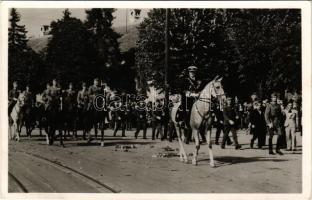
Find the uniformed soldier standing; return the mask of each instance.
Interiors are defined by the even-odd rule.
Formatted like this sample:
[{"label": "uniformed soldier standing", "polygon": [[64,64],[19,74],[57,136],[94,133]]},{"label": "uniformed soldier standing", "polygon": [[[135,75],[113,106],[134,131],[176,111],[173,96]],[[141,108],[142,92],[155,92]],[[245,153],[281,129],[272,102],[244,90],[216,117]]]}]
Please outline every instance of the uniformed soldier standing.
[{"label": "uniformed soldier standing", "polygon": [[10,114],[13,108],[16,103],[20,93],[20,90],[18,90],[18,85],[17,81],[14,81],[13,83],[13,87],[9,92],[8,97],[9,99],[8,114]]},{"label": "uniformed soldier standing", "polygon": [[181,103],[182,111],[181,115],[185,123],[186,127],[186,144],[187,142],[188,144],[192,137],[191,132],[192,134],[191,129],[189,124],[190,120],[190,117],[192,106],[198,96],[200,91],[201,81],[196,78],[197,67],[195,66],[191,66],[187,68],[188,72],[188,76],[183,80],[182,87],[182,93],[181,95],[182,99]]},{"label": "uniformed soldier standing", "polygon": [[277,96],[274,92],[271,96],[271,102],[268,104],[267,105],[265,112],[265,120],[268,128],[269,136],[269,154],[274,154],[273,149],[273,144],[272,142],[274,134],[275,133],[278,135],[276,147],[276,153],[280,154],[278,155],[283,155],[283,154],[280,150],[282,141],[281,140],[283,123],[281,119],[282,119],[282,114],[280,105],[277,104]]},{"label": "uniformed soldier standing", "polygon": [[140,105],[136,106],[135,111],[137,120],[135,136],[136,140],[138,136],[140,130],[143,130],[143,139],[148,139],[146,138],[147,124],[147,116],[146,105],[144,101],[142,99],[140,102],[139,100],[139,104]]}]

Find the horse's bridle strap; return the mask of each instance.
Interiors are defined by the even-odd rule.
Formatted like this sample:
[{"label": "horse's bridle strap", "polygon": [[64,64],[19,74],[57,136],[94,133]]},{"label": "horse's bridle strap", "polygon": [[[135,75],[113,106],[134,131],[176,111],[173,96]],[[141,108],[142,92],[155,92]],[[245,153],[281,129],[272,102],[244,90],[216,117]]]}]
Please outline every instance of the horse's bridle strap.
[{"label": "horse's bridle strap", "polygon": [[209,98],[200,98],[197,100],[207,103],[211,103],[211,99]]}]

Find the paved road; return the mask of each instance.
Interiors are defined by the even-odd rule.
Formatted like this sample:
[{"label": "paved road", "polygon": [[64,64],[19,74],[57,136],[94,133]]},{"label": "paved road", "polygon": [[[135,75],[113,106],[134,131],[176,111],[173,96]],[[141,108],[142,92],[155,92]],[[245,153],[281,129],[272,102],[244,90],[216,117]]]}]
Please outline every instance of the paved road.
[{"label": "paved road", "polygon": [[[233,145],[223,149],[213,144],[214,153],[217,167],[212,169],[209,164],[207,145],[201,146],[198,167],[190,164],[181,163],[176,155],[178,145],[177,141],[170,143],[166,141],[151,141],[151,132],[149,128],[148,133],[149,139],[143,141],[141,132],[137,141],[133,136],[135,131],[127,131],[127,137],[112,137],[112,130],[105,131],[105,147],[101,147],[97,140],[90,144],[80,139],[65,141],[65,148],[59,146],[58,140],[53,146],[46,145],[44,137],[40,137],[36,129],[31,139],[24,138],[19,142],[9,141],[9,192],[89,192],[116,193],[120,192],[127,193],[206,193],[234,193],[238,192],[253,193],[296,193],[301,192],[301,163],[302,159],[301,150],[301,138],[299,134],[298,143],[299,151],[294,154],[286,152],[284,156],[274,155],[269,155],[267,147],[263,150],[249,148],[250,135],[239,132],[239,140],[243,147],[242,150],[235,150]],[[194,144],[186,145],[186,150],[190,153],[194,151]],[[167,157],[158,157],[159,152],[170,156]],[[164,147],[170,146],[174,151],[167,151]],[[127,151],[121,149],[120,145],[127,147]]]}]

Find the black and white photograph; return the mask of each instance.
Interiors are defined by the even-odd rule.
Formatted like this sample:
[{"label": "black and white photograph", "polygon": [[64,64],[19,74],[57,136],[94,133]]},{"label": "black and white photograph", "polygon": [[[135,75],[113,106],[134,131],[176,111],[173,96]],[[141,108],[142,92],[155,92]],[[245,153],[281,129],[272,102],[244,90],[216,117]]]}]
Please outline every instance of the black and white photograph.
[{"label": "black and white photograph", "polygon": [[211,6],[206,2],[193,5],[189,2],[177,5],[160,2],[143,6],[130,1],[125,4],[88,4],[84,7],[68,2],[58,7],[58,2],[52,7],[41,2],[40,6],[7,4],[1,8],[7,12],[1,25],[3,46],[7,50],[5,66],[1,65],[1,75],[6,83],[2,86],[1,117],[1,155],[5,154],[7,159],[5,175],[2,179],[6,186],[4,193],[8,195],[39,194],[52,194],[40,197],[51,198],[55,194],[77,193],[106,194],[113,193],[142,194],[216,194],[312,194],[305,184],[310,185],[311,161],[311,64],[310,46],[311,31],[304,15],[310,17],[310,2],[294,3],[290,6],[254,7],[252,3],[234,7],[236,2]]}]

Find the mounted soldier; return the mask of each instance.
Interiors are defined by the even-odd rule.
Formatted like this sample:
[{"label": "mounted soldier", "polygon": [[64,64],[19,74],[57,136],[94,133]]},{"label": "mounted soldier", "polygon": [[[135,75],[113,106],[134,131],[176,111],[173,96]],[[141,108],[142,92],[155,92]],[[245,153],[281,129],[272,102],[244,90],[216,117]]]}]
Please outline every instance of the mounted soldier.
[{"label": "mounted soldier", "polygon": [[180,113],[181,119],[185,124],[185,129],[186,133],[184,134],[186,137],[186,143],[188,144],[192,137],[189,124],[190,120],[190,115],[192,107],[193,104],[198,96],[200,91],[201,81],[197,79],[196,75],[198,68],[195,66],[190,66],[186,69],[188,73],[187,76],[183,78],[181,87],[181,98],[182,96],[181,103],[182,112]]},{"label": "mounted soldier", "polygon": [[20,93],[22,92],[19,90],[18,89],[18,85],[17,81],[14,81],[13,84],[13,88],[9,91],[8,98],[9,101],[8,112],[10,114],[13,108],[16,103]]},{"label": "mounted soldier", "polygon": [[62,92],[60,88],[57,83],[57,79],[53,79],[52,87],[47,84],[47,88],[44,92],[42,96],[43,96],[43,100],[45,104],[45,107],[43,116],[43,120],[45,128],[47,135],[46,139],[48,144],[51,145],[53,144],[55,138],[55,134],[56,130],[58,130],[60,138],[60,143],[63,147],[64,146],[63,141],[63,128],[64,122],[63,103]]},{"label": "mounted soldier", "polygon": [[[89,98],[89,100],[91,104],[91,111],[93,114],[91,119],[95,134],[95,139],[97,139],[97,124],[99,119],[97,118],[99,117],[98,113],[96,109],[100,107],[97,103],[96,101],[98,96],[101,94],[101,88],[99,83],[99,79],[97,78],[95,78],[93,82],[93,85],[90,86],[88,90]],[[89,134],[89,141],[89,143],[91,139]]]},{"label": "mounted soldier", "polygon": [[34,111],[35,103],[35,99],[33,94],[30,88],[30,85],[27,84],[26,86],[26,90],[24,91],[23,91],[25,98],[25,103],[23,111],[24,119],[23,119],[25,123],[26,129],[26,133],[29,138],[31,135],[31,133],[35,125],[35,115]]},{"label": "mounted soldier", "polygon": [[73,133],[73,137],[76,138],[77,136],[76,124],[77,122],[77,103],[76,99],[77,99],[76,95],[76,91],[73,88],[73,84],[71,83],[69,83],[69,88],[65,91],[64,100],[64,104],[66,119],[65,118],[66,124],[66,131],[68,131],[68,135],[71,130]]},{"label": "mounted soldier", "polygon": [[91,104],[89,101],[89,95],[86,83],[84,81],[82,84],[82,89],[78,92],[77,97],[78,116],[79,123],[77,124],[81,124],[81,128],[83,132],[83,138],[85,141],[86,137],[86,133],[90,130],[91,126],[90,124],[90,120],[88,116],[88,112],[90,108]]}]

